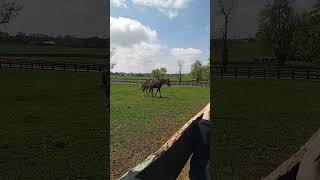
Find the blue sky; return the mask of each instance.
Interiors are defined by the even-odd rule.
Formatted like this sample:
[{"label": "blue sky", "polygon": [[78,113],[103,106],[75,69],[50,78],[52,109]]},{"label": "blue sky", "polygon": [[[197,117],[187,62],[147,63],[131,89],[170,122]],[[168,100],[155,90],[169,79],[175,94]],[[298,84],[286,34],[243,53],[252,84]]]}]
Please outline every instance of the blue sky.
[{"label": "blue sky", "polygon": [[116,64],[113,71],[122,72],[127,72],[142,73],[149,72],[155,68],[166,67],[169,73],[178,73],[177,60],[184,60],[183,72],[186,73],[190,72],[191,63],[197,60],[203,61],[203,65],[208,62],[210,38],[210,0],[111,0],[110,23],[111,47],[115,50],[111,60]]}]

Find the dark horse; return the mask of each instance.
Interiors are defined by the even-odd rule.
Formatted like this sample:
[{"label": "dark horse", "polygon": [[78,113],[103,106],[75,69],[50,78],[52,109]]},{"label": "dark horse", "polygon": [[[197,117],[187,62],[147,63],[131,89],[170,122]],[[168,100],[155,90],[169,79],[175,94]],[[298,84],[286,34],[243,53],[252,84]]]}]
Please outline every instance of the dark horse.
[{"label": "dark horse", "polygon": [[146,93],[148,93],[149,88],[151,85],[150,84],[152,80],[150,79],[146,80],[142,85],[142,90],[144,94],[145,97]]},{"label": "dark horse", "polygon": [[168,79],[161,79],[159,80],[147,80],[142,86],[143,92],[148,91],[149,89],[149,94],[151,93],[153,97],[153,89],[157,89],[155,96],[156,96],[159,91],[160,97],[162,97],[161,94],[161,90],[160,90],[163,85],[165,84],[169,86],[170,88],[170,80]]}]

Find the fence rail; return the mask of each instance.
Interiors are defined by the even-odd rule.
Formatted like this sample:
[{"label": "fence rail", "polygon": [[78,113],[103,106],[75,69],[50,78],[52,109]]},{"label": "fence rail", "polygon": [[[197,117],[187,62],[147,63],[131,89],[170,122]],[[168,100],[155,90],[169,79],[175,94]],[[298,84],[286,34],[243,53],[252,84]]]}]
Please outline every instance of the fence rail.
[{"label": "fence rail", "polygon": [[[195,82],[197,81],[181,81],[181,83],[178,81],[170,81],[170,85],[179,86],[177,85],[184,86],[206,86],[206,87],[210,86],[209,82],[205,81]],[[147,79],[132,80],[122,79],[113,79],[111,78],[112,83],[125,84],[140,84],[146,81]]]},{"label": "fence rail", "polygon": [[211,67],[211,76],[213,77],[224,78],[246,78],[265,79],[269,79],[302,80],[320,80],[320,69],[318,68],[293,67],[282,67],[272,66],[266,67],[250,66],[246,67],[240,66],[230,67],[232,66],[213,66],[215,67]]},{"label": "fence rail", "polygon": [[102,64],[83,63],[75,62],[51,61],[33,60],[17,59],[11,60],[1,59],[0,62],[0,70],[1,68],[14,69],[30,69],[46,71],[62,71],[83,72],[102,72],[106,67],[106,65]]}]

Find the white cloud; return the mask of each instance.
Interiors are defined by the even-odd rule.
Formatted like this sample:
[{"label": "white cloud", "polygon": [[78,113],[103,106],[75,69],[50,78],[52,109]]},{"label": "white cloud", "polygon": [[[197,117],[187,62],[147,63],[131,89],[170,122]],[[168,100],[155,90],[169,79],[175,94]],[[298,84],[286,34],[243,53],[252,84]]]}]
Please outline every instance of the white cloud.
[{"label": "white cloud", "polygon": [[111,5],[115,7],[122,8],[127,8],[126,1],[128,0],[111,0]]},{"label": "white cloud", "polygon": [[201,50],[193,48],[173,48],[172,50],[171,48],[170,54],[172,58],[172,70],[177,68],[178,67],[177,64],[179,60],[183,61],[183,73],[187,73],[190,72],[191,66],[196,60],[203,60],[202,58],[204,54]]},{"label": "white cloud", "polygon": [[116,52],[112,58],[112,62],[115,62],[116,64],[113,70],[113,71],[118,72],[123,72],[142,73],[151,72],[152,69],[156,68],[156,65],[159,60],[158,58],[159,58],[161,51],[161,46],[158,44],[153,44],[142,42],[143,43],[135,44],[131,47],[117,46],[116,48]]},{"label": "white cloud", "polygon": [[128,18],[119,17],[119,18],[110,17],[110,31],[111,39],[112,43],[118,45],[129,46],[138,43],[144,42],[148,42],[150,43],[156,41],[157,37],[157,32],[149,27],[145,26],[141,23],[138,21]]},{"label": "white cloud", "polygon": [[170,18],[174,18],[174,17],[178,16],[180,10],[185,9],[190,0],[132,0],[132,3],[139,5],[144,6],[155,8],[156,8],[161,12]]},{"label": "white cloud", "polygon": [[120,17],[116,18],[114,17],[110,17],[111,46],[111,47],[116,52],[112,54],[111,62],[116,64],[112,71],[117,72],[147,73],[149,73],[153,69],[162,67],[166,67],[169,73],[178,73],[178,67],[177,63],[179,59],[184,61],[183,73],[187,73],[190,72],[191,64],[197,60],[203,60],[204,54],[201,50],[192,48],[176,48],[170,49],[158,42],[157,37],[157,32],[149,27],[146,26],[136,20]]},{"label": "white cloud", "polygon": [[127,18],[119,17],[120,18],[110,17],[110,27],[111,43],[111,47],[115,49],[115,53],[112,57],[111,61],[116,64],[113,71],[120,72],[126,72],[141,73],[150,72],[154,68],[157,61],[161,52],[161,45],[157,43],[157,32],[139,22],[139,21]]}]

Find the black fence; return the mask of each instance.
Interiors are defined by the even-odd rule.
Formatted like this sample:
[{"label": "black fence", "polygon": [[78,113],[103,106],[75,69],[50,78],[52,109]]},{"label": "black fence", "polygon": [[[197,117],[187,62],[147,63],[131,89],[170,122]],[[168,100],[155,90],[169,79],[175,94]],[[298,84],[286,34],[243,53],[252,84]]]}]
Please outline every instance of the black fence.
[{"label": "black fence", "polygon": [[214,66],[212,67],[211,68],[211,77],[218,78],[244,78],[267,79],[272,79],[297,80],[320,80],[320,68],[302,67],[291,67],[269,66],[264,67],[254,66]]},{"label": "black fence", "polygon": [[[203,86],[207,87],[210,86],[209,82],[207,81],[202,81],[198,82],[194,81],[180,81],[182,82],[176,81],[170,81],[170,85],[178,86],[176,85],[185,86]],[[134,79],[130,80],[126,79],[113,79],[111,78],[112,83],[127,84],[141,84],[147,80],[148,79]]]},{"label": "black fence", "polygon": [[4,59],[0,59],[0,70],[1,68],[14,69],[29,69],[47,71],[62,71],[83,72],[101,72],[106,68],[106,64],[99,64],[85,63],[73,62],[53,61],[32,60],[21,59],[17,59],[13,60],[13,59],[8,60]]}]

